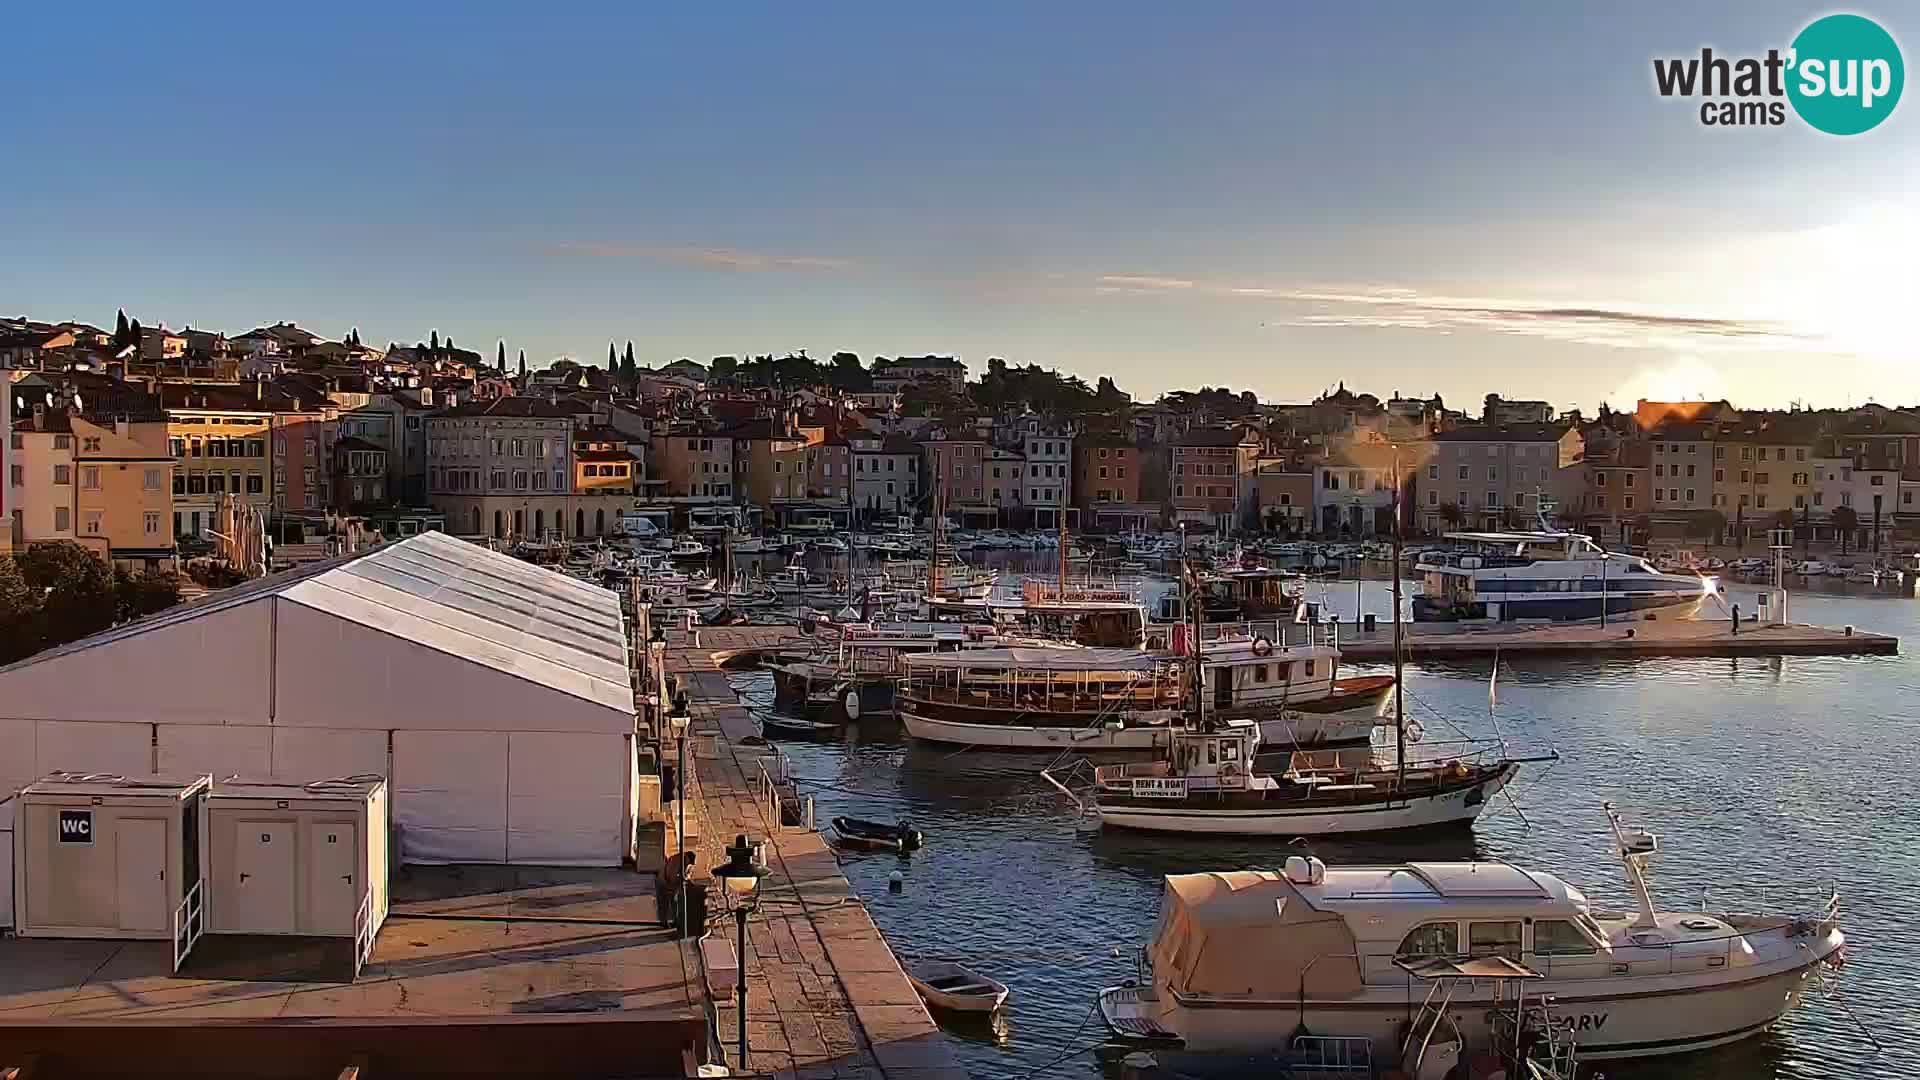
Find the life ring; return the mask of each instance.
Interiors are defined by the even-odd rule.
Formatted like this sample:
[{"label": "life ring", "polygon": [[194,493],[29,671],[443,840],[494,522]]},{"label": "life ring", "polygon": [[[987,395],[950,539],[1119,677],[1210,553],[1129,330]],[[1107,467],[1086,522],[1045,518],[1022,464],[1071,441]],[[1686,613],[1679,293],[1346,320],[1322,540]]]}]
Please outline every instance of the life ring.
[{"label": "life ring", "polygon": [[1421,741],[1424,736],[1424,726],[1417,720],[1407,721],[1404,731],[1405,741],[1416,743]]},{"label": "life ring", "polygon": [[1253,654],[1260,657],[1270,656],[1273,651],[1273,644],[1270,639],[1263,637],[1256,637],[1253,641],[1251,646]]}]

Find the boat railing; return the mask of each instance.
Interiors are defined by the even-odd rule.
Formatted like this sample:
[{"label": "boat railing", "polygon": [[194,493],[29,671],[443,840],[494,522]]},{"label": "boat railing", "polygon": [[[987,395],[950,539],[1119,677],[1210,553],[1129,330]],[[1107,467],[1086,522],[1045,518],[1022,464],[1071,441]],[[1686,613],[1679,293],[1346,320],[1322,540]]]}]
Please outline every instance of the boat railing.
[{"label": "boat railing", "polygon": [[989,683],[973,680],[958,684],[910,671],[903,693],[910,699],[930,703],[1033,713],[1102,713],[1178,706],[1182,694],[1178,678],[1146,675],[1135,680],[1025,680]]},{"label": "boat railing", "polygon": [[1339,647],[1338,623],[1318,624],[1276,620],[1251,620],[1201,624],[1199,637],[1203,644],[1266,640],[1276,649],[1318,646]]}]

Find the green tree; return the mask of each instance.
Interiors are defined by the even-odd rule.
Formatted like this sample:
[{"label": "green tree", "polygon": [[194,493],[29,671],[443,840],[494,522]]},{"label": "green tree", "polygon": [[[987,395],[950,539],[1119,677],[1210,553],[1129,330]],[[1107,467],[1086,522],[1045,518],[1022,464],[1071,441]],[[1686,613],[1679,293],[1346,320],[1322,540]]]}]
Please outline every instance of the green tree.
[{"label": "green tree", "polygon": [[500,339],[497,346],[496,361],[496,370],[504,375],[507,370],[506,360],[504,346],[504,340]]},{"label": "green tree", "polygon": [[1857,512],[1851,506],[1840,506],[1833,509],[1830,515],[1830,521],[1839,535],[1842,555],[1847,554],[1849,540],[1859,523]]},{"label": "green tree", "polygon": [[610,375],[617,375],[618,369],[617,353],[615,344],[610,341],[609,344],[607,358],[607,370]]},{"label": "green tree", "polygon": [[520,349],[518,359],[518,374],[523,381],[527,375],[527,364],[524,349]]},{"label": "green tree", "polygon": [[16,560],[10,556],[0,555],[0,664],[9,663],[38,651],[40,647],[39,604],[35,592],[28,584]]},{"label": "green tree", "polygon": [[630,384],[637,380],[638,366],[635,359],[633,341],[627,340],[621,360],[620,375],[622,382]]},{"label": "green tree", "polygon": [[21,574],[29,588],[41,597],[39,608],[42,643],[46,648],[66,643],[113,626],[118,611],[113,579],[104,561],[72,541],[44,541],[31,544],[18,559]]},{"label": "green tree", "polygon": [[434,354],[440,353],[440,343],[437,329],[430,331],[429,351]]},{"label": "green tree", "polygon": [[731,355],[714,357],[709,367],[711,377],[715,382],[728,381],[736,377],[740,366],[737,358]]},{"label": "green tree", "polygon": [[128,337],[130,329],[128,319],[123,309],[119,309],[117,313],[116,324],[112,340],[115,345],[124,347],[128,342]]},{"label": "green tree", "polygon": [[179,575],[171,571],[150,571],[136,576],[125,568],[115,568],[113,576],[117,620],[123,622],[159,612],[179,603],[181,585]]},{"label": "green tree", "polygon": [[828,383],[838,390],[857,393],[867,392],[872,389],[872,376],[857,354],[842,351],[833,355],[828,373]]},{"label": "green tree", "polygon": [[143,328],[137,318],[130,321],[128,339],[122,346],[131,346],[135,348],[137,354],[143,335]]}]

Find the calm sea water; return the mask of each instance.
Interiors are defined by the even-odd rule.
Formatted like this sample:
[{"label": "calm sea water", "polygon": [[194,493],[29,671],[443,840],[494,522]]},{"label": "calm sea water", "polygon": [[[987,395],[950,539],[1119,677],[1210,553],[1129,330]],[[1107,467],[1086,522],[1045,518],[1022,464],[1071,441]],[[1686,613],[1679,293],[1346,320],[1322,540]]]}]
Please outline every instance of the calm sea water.
[{"label": "calm sea water", "polygon": [[[1815,1078],[1920,1075],[1920,1010],[1906,980],[1920,962],[1920,809],[1914,802],[1920,682],[1920,601],[1887,597],[1795,594],[1795,619],[1897,634],[1910,646],[1908,656],[1868,658],[1501,660],[1498,709],[1488,721],[1488,662],[1409,667],[1410,710],[1432,734],[1452,723],[1478,736],[1498,731],[1521,746],[1556,749],[1561,762],[1529,767],[1513,790],[1517,806],[1500,801],[1468,834],[1410,845],[1317,842],[1311,849],[1331,863],[1436,858],[1495,857],[1562,874],[1604,903],[1629,904],[1599,803],[1612,799],[1631,821],[1661,833],[1664,850],[1655,866],[1656,901],[1664,908],[1695,908],[1707,891],[1716,907],[1811,909],[1830,885],[1840,888],[1852,955],[1833,1001],[1811,998],[1774,1032],[1732,1047],[1653,1063],[1610,1063],[1607,1075],[1650,1078]],[[900,953],[958,959],[1011,984],[1012,996],[1002,1025],[955,1031],[965,1063],[980,1077],[1100,1076],[1103,1068],[1093,1051],[1055,1059],[1100,1041],[1102,1029],[1090,1010],[1094,992],[1132,975],[1112,949],[1144,940],[1156,916],[1163,874],[1275,865],[1301,848],[1279,842],[1159,837],[1100,829],[1037,777],[1042,758],[916,745],[900,733],[870,726],[835,743],[783,743],[824,821],[835,814],[911,820],[928,834],[928,846],[907,861],[884,855],[849,855],[844,870]],[[1328,585],[1323,598],[1338,611],[1354,606],[1351,583]],[[1369,581],[1361,601],[1368,610],[1388,610],[1385,585]],[[886,879],[897,868],[906,875],[902,893],[889,893]]]}]

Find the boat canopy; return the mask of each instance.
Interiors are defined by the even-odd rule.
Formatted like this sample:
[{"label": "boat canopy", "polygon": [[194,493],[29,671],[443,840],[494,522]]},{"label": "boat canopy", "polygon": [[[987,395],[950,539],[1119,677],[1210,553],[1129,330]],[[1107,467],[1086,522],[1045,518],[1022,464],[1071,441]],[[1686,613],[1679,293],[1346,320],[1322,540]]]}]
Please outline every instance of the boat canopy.
[{"label": "boat canopy", "polygon": [[1150,958],[1155,975],[1177,993],[1223,997],[1279,998],[1352,996],[1362,990],[1363,982],[1357,945],[1345,918],[1338,912],[1318,910],[1292,883],[1270,871],[1229,871],[1167,876],[1160,923]]},{"label": "boat canopy", "polygon": [[1166,662],[1163,658],[1132,649],[1110,648],[1057,648],[1016,647],[1003,649],[982,649],[907,657],[906,662],[912,669],[1017,669],[1063,671],[1128,671],[1151,672]]}]

